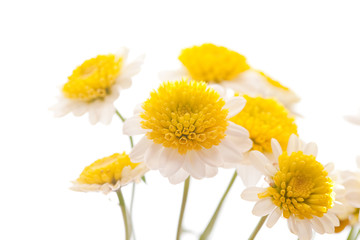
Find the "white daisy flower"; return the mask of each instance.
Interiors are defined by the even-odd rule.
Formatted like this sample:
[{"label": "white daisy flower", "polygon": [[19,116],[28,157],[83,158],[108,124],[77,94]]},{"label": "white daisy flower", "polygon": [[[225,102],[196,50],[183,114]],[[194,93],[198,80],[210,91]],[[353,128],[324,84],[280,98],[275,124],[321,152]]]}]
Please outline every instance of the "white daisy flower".
[{"label": "white daisy flower", "polygon": [[296,135],[291,135],[286,151],[283,152],[279,143],[274,138],[271,142],[274,157],[278,161],[274,164],[258,151],[252,151],[250,154],[254,163],[258,169],[262,171],[268,184],[267,188],[255,187],[246,188],[241,195],[243,199],[256,202],[252,212],[257,216],[268,216],[266,225],[271,228],[278,220],[283,215],[287,220],[290,231],[298,236],[300,240],[311,240],[313,235],[313,230],[321,234],[334,232],[334,227],[339,225],[339,221],[332,209],[336,203],[334,199],[333,182],[327,173],[333,170],[333,164],[324,166],[316,160],[317,152],[317,146],[314,142],[306,144],[299,140]]},{"label": "white daisy flower", "polygon": [[[334,229],[336,233],[340,232],[348,226],[354,226],[360,224],[359,214],[360,204],[359,196],[360,195],[356,196],[356,192],[360,192],[360,171],[355,172],[353,171],[337,171],[336,180],[335,190],[336,194],[336,200],[342,204],[342,208],[336,214],[340,221],[340,225]],[[360,157],[359,159],[358,167],[360,168]]]},{"label": "white daisy flower", "polygon": [[299,97],[293,91],[274,80],[260,71],[251,68],[246,61],[246,58],[242,55],[225,47],[207,43],[200,46],[194,46],[190,48],[183,49],[179,57],[182,64],[178,69],[170,71],[164,71],[159,74],[160,80],[177,80],[183,77],[199,81],[204,81],[208,83],[216,83],[240,93],[250,95],[254,97],[258,96],[275,98],[279,101],[286,107],[290,109],[294,103],[299,102]]},{"label": "white daisy flower", "polygon": [[77,191],[86,192],[99,191],[107,194],[112,191],[117,191],[121,187],[133,182],[139,182],[141,178],[149,169],[143,164],[135,163],[131,162],[129,156],[124,153],[122,154],[116,153],[112,155],[98,160],[93,163],[85,168],[77,180],[73,182],[72,190]]},{"label": "white daisy flower", "polygon": [[[284,106],[276,100],[274,99],[259,97],[251,97],[247,95],[242,96],[246,99],[246,104],[243,110],[235,116],[230,119],[234,123],[243,127],[248,130],[250,134],[250,138],[253,142],[252,150],[257,150],[261,152],[270,159],[272,160],[271,138],[276,138],[283,150],[285,150],[288,142],[289,137],[293,134],[297,134],[297,127],[295,120]],[[262,175],[262,171],[253,171],[253,165],[248,153],[246,154],[242,162],[242,164],[237,166],[238,174],[246,186],[255,185]]]},{"label": "white daisy flower", "polygon": [[171,183],[176,184],[185,180],[189,175],[197,179],[201,179],[205,177],[212,177],[217,174],[218,168],[226,164],[237,164],[241,161],[244,152],[248,151],[252,146],[248,131],[242,127],[230,122],[229,119],[241,111],[247,101],[241,97],[235,97],[226,102],[214,89],[210,88],[203,82],[182,80],[165,82],[155,91],[151,92],[150,97],[144,102],[140,111],[131,118],[127,119],[123,128],[124,133],[128,135],[146,134],[133,149],[129,156],[133,162],[144,162],[150,169],[159,170],[164,177],[168,177]]},{"label": "white daisy flower", "polygon": [[119,96],[119,91],[130,87],[132,83],[131,78],[138,73],[143,62],[144,56],[138,58],[132,62],[127,62],[128,49],[124,48],[116,54],[100,55],[94,58],[87,60],[73,71],[72,75],[68,77],[68,82],[62,88],[62,93],[57,104],[51,108],[54,112],[56,117],[61,117],[71,112],[76,116],[80,116],[89,112],[89,119],[92,125],[101,122],[105,124],[110,123],[116,110],[113,103]]}]

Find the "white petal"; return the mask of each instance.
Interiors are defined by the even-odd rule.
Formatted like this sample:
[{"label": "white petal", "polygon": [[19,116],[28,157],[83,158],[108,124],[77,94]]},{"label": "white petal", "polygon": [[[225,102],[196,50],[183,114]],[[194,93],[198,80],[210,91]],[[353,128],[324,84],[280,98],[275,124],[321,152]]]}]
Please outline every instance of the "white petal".
[{"label": "white petal", "polygon": [[175,184],[181,183],[181,182],[185,181],[186,178],[189,177],[189,173],[188,173],[184,170],[181,168],[178,172],[168,178],[170,183]]},{"label": "white petal", "polygon": [[290,156],[292,152],[297,152],[299,147],[299,142],[298,137],[294,134],[292,134],[289,139],[287,148],[287,152],[289,156]]},{"label": "white petal", "polygon": [[360,179],[356,179],[358,178],[351,176],[353,177],[348,176],[350,177],[344,181],[343,184],[345,187],[347,189],[351,191],[352,190],[360,190]]},{"label": "white petal", "polygon": [[273,155],[275,160],[278,161],[279,156],[282,154],[282,149],[279,143],[276,139],[272,138],[271,140],[271,144]]},{"label": "white petal", "polygon": [[258,201],[259,199],[258,194],[266,191],[266,188],[256,187],[247,187],[241,194],[241,198],[248,201]]},{"label": "white petal", "polygon": [[324,166],[324,170],[329,173],[331,173],[334,169],[335,167],[333,163],[329,163]]},{"label": "white petal", "polygon": [[219,92],[220,97],[225,98],[226,96],[226,88],[218,84],[208,84],[208,87],[213,88],[218,94]]},{"label": "white petal", "polygon": [[163,148],[162,144],[158,144],[152,143],[154,144],[150,144],[150,145],[147,149],[144,156],[144,161],[147,167],[153,170],[156,170],[160,168],[161,167],[160,162],[160,155],[164,155],[162,154],[164,147]]},{"label": "white petal", "polygon": [[191,150],[193,151],[188,151],[188,153],[186,153],[185,161],[184,162],[183,169],[188,172],[191,176],[197,179],[200,179],[205,177],[205,164],[203,163],[195,150]]},{"label": "white petal", "polygon": [[144,161],[144,155],[148,147],[150,147],[151,144],[154,144],[145,136],[140,139],[140,140],[134,147],[130,153],[129,156],[131,160],[131,161],[135,163]]},{"label": "white petal", "polygon": [[237,167],[237,172],[243,183],[246,187],[249,186],[255,186],[263,174],[253,166],[252,165],[242,164]]},{"label": "white petal", "polygon": [[358,125],[360,125],[360,116],[352,116],[348,115],[350,116],[344,116],[345,120],[346,120],[351,123]]},{"label": "white petal", "polygon": [[241,112],[241,111],[244,107],[246,103],[246,102],[245,98],[239,96],[237,97],[233,97],[226,101],[225,106],[222,108],[230,110],[229,111],[228,116],[228,118],[230,118],[237,115],[237,114]]},{"label": "white petal", "polygon": [[360,169],[360,156],[357,156],[356,161],[358,169],[359,167]]},{"label": "white petal", "polygon": [[223,160],[221,155],[220,152],[217,147],[213,147],[209,149],[203,149],[198,151],[198,153],[202,161],[206,164],[211,166],[218,167],[222,165],[223,164]]},{"label": "white petal", "polygon": [[249,131],[243,127],[238,125],[234,123],[229,121],[229,126],[228,126],[226,131],[226,135],[231,135],[235,137],[239,137],[244,138],[244,137],[249,138]]},{"label": "white petal", "polygon": [[272,212],[275,207],[276,207],[272,201],[271,198],[264,198],[260,200],[259,200],[255,205],[252,211],[252,213],[256,216],[263,216],[267,215],[271,212]]},{"label": "white petal", "polygon": [[210,178],[216,176],[218,172],[218,168],[216,167],[212,167],[208,165],[206,165],[205,168],[205,177]]},{"label": "white petal", "polygon": [[357,191],[351,191],[347,193],[346,194],[345,196],[347,201],[351,204],[357,208],[360,208],[360,189]]},{"label": "white petal", "polygon": [[270,163],[266,163],[264,167],[268,175],[273,176],[277,173],[277,171],[275,167]]},{"label": "white petal", "polygon": [[160,157],[160,172],[164,177],[168,177],[175,174],[183,165],[185,160],[185,156],[180,154],[179,154],[177,149],[173,149],[165,148],[162,155]]},{"label": "white petal", "polygon": [[120,76],[117,80],[117,86],[122,89],[127,89],[131,87],[132,83],[132,79],[129,77]]},{"label": "white petal", "polygon": [[270,162],[261,152],[255,150],[250,152],[249,157],[251,161],[251,162],[254,166],[254,167],[260,171],[264,174],[268,176],[270,175],[268,171],[266,171],[265,166],[267,164]]},{"label": "white petal", "polygon": [[142,118],[140,116],[136,115],[132,117],[125,120],[123,127],[123,134],[131,136],[141,134],[145,134],[148,130],[142,128],[141,125]]},{"label": "white petal", "polygon": [[287,220],[288,227],[291,233],[296,234],[297,234],[297,230],[295,220],[296,219],[292,216],[290,216]]},{"label": "white petal", "polygon": [[297,236],[298,234],[299,240],[311,240],[312,238],[312,230],[310,221],[306,220],[299,220],[295,222],[298,230]]},{"label": "white petal", "polygon": [[[328,212],[326,215],[330,220],[334,227],[335,226],[339,226],[340,224],[339,218],[333,213],[332,212]],[[339,204],[334,204],[337,205]],[[332,208],[331,210],[333,210]]]},{"label": "white petal", "polygon": [[312,155],[316,157],[318,152],[318,148],[316,144],[317,143],[311,142],[309,144],[308,142],[305,146],[304,153],[306,155]]},{"label": "white petal", "polygon": [[141,68],[141,64],[142,65],[144,61],[145,55],[140,55],[142,56],[137,57],[134,61],[123,67],[125,68],[122,69],[121,76],[123,78],[130,78],[140,72]]},{"label": "white petal", "polygon": [[275,225],[279,218],[281,217],[282,213],[281,209],[278,207],[277,206],[269,216],[267,221],[266,226],[270,228]]},{"label": "white petal", "polygon": [[101,111],[100,120],[100,122],[107,125],[108,124],[110,124],[114,114],[115,114],[116,110],[112,103],[108,104],[103,104]]},{"label": "white petal", "polygon": [[318,218],[320,221],[322,225],[325,232],[326,233],[330,233],[328,234],[334,233],[334,226],[331,221],[326,215],[325,213],[323,216]]},{"label": "white petal", "polygon": [[[100,112],[99,114],[99,108],[98,110],[97,106],[91,106],[91,108],[89,110],[89,117],[90,123],[94,125],[99,121],[101,114]],[[92,103],[92,105],[94,105],[97,103]]]},{"label": "white petal", "polygon": [[310,219],[311,224],[313,229],[317,232],[321,234],[324,234],[325,232],[325,230],[321,222],[318,218],[319,217],[312,217],[314,218]]},{"label": "white petal", "polygon": [[218,146],[219,151],[220,150],[224,163],[235,164],[240,164],[243,157],[243,155],[241,151],[237,147],[229,138],[224,138]]},{"label": "white petal", "polygon": [[72,109],[73,114],[76,116],[81,116],[87,112],[88,108],[86,104],[77,104],[77,106],[76,107]]}]

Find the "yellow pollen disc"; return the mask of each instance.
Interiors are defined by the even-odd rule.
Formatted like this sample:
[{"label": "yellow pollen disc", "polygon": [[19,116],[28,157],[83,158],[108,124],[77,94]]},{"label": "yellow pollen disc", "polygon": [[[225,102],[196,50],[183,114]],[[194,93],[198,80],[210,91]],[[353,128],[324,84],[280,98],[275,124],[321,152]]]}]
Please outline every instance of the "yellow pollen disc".
[{"label": "yellow pollen disc", "polygon": [[116,153],[112,155],[98,160],[93,163],[85,168],[81,174],[77,181],[82,184],[103,184],[107,183],[114,184],[121,179],[122,170],[129,165],[133,170],[139,163],[132,163],[128,155],[124,153],[122,154]]},{"label": "yellow pollen disc", "polygon": [[333,207],[334,197],[333,186],[333,182],[326,171],[321,163],[317,162],[314,156],[310,155],[306,155],[301,151],[297,152],[293,152],[289,157],[286,151],[279,157],[279,170],[273,177],[274,184],[265,191],[265,192],[258,194],[259,198],[270,197],[272,198],[273,203],[281,209],[285,218],[288,218],[292,215],[303,220],[305,218],[310,219],[314,216],[322,217],[328,210]]},{"label": "yellow pollen disc", "polygon": [[288,140],[292,133],[297,135],[297,126],[293,117],[290,117],[288,112],[285,107],[273,99],[268,99],[260,97],[252,97],[245,95],[243,96],[247,101],[243,110],[237,115],[230,119],[233,122],[245,128],[249,131],[251,140],[253,141],[253,150],[257,150],[266,153],[272,153],[271,140],[273,138],[277,139],[284,151],[287,145]]},{"label": "yellow pollen disc", "polygon": [[212,44],[204,44],[200,46],[196,46],[189,48],[183,49],[179,57],[179,59],[189,72],[191,76],[194,80],[209,82],[219,82],[225,80],[231,80],[241,73],[249,69],[250,67],[246,62],[246,58],[242,55],[236,52],[223,47]]},{"label": "yellow pollen disc", "polygon": [[141,126],[145,129],[152,129],[145,135],[157,144],[161,144],[165,147],[178,149],[179,154],[184,154],[189,150],[199,150],[203,148],[210,148],[214,145],[218,145],[225,136],[225,131],[228,124],[227,120],[228,110],[222,109],[225,103],[219,94],[202,82],[181,80],[183,81],[167,82],[163,83],[157,90],[152,92],[150,98],[144,102],[143,107],[144,111],[141,115],[142,119]]},{"label": "yellow pollen disc", "polygon": [[264,73],[265,72],[259,71],[257,70],[258,73],[264,77],[269,84],[277,88],[279,88],[286,91],[290,91],[291,90],[287,87],[283,85],[279,82],[273,79]]},{"label": "yellow pollen disc", "polygon": [[73,71],[72,75],[68,77],[68,81],[63,87],[63,92],[65,97],[72,99],[80,100],[88,102],[98,99],[101,99],[110,94],[111,88],[115,83],[116,79],[119,75],[122,65],[123,59],[116,56],[112,54],[108,55],[100,55],[94,58],[87,60]]}]

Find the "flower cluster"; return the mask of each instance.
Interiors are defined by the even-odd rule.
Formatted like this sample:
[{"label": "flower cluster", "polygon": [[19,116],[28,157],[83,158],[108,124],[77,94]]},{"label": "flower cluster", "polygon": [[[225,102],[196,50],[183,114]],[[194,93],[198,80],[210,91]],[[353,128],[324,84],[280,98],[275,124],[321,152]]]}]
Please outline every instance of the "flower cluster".
[{"label": "flower cluster", "polygon": [[[317,145],[311,142],[307,143],[301,141],[293,105],[299,101],[299,97],[290,89],[249,64],[246,58],[239,53],[228,48],[208,43],[183,49],[178,57],[180,66],[174,70],[160,72],[159,76],[162,81],[157,89],[151,91],[146,101],[136,108],[133,116],[125,119],[115,107],[114,102],[118,99],[120,91],[131,87],[132,78],[138,73],[143,62],[143,56],[128,62],[128,51],[125,47],[119,53],[96,56],[84,62],[74,70],[62,88],[58,103],[52,108],[58,118],[72,112],[76,117],[88,113],[91,124],[101,123],[109,124],[115,113],[123,122],[123,134],[129,136],[132,148],[126,153],[117,153],[100,159],[87,166],[73,183],[71,189],[84,192],[99,191],[105,194],[116,191],[124,219],[126,240],[131,239],[134,231],[131,218],[125,204],[121,189],[127,185],[146,181],[145,175],[148,171],[156,170],[172,184],[184,183],[184,192],[176,239],[180,239],[182,231],[181,226],[191,178],[199,179],[215,177],[221,168],[234,169],[234,174],[209,224],[200,236],[201,240],[208,239],[224,200],[237,177],[241,179],[246,188],[238,192],[242,199],[256,202],[252,211],[255,216],[262,217],[249,239],[254,239],[265,221],[267,227],[272,227],[281,217],[287,221],[290,232],[298,236],[300,240],[312,240],[315,232],[322,234],[336,234],[351,225],[351,229],[348,239],[354,240],[359,236],[353,231],[359,224],[360,194],[360,171],[335,171],[333,163],[324,164],[317,159]],[[140,140],[133,146],[133,137],[141,134]]]}]

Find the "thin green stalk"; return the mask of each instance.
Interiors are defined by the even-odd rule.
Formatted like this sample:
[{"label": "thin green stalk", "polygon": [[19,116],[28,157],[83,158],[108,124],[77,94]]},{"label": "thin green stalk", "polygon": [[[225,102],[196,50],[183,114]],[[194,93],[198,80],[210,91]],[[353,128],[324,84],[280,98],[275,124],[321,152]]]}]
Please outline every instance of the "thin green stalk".
[{"label": "thin green stalk", "polygon": [[[125,122],[126,119],[122,116],[118,110],[116,108],[116,113],[119,118],[120,118],[122,122]],[[133,145],[133,140],[132,136],[129,136],[130,144],[131,148],[133,148],[134,144]]]},{"label": "thin green stalk", "polygon": [[182,231],[182,225],[184,214],[185,209],[187,200],[188,193],[190,180],[190,177],[189,177],[185,180],[184,184],[183,195],[181,207],[180,213],[177,230],[176,239],[176,240],[180,240],[180,236]]},{"label": "thin green stalk", "polygon": [[221,209],[222,205],[230,190],[236,178],[237,174],[237,172],[235,171],[228,186],[221,199],[212,217],[207,226],[201,235],[199,239],[200,240],[205,240],[209,237],[217,219],[219,213]]},{"label": "thin green stalk", "polygon": [[360,230],[359,230],[354,239],[354,240],[358,240],[356,239],[358,238],[360,234]]},{"label": "thin green stalk", "polygon": [[130,240],[130,235],[131,235],[129,223],[128,219],[127,212],[124,199],[120,188],[118,191],[116,191],[119,201],[119,204],[122,212],[124,225],[125,229],[125,238],[126,240]]},{"label": "thin green stalk", "polygon": [[355,228],[356,227],[352,226],[348,236],[347,239],[348,240],[352,240],[353,238],[353,236]]},{"label": "thin green stalk", "polygon": [[267,217],[267,215],[265,216],[263,216],[260,220],[250,236],[248,240],[254,240],[257,234],[263,225]]}]

